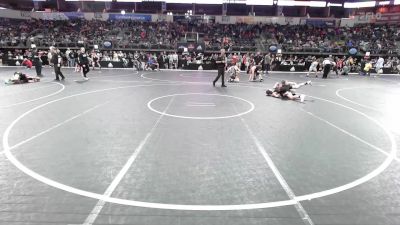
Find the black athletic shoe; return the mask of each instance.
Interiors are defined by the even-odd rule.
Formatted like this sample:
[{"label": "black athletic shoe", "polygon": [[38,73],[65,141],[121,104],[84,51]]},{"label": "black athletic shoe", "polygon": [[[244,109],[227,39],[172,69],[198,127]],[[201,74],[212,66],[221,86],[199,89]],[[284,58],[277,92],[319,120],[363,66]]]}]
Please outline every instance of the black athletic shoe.
[{"label": "black athletic shoe", "polygon": [[215,88],[215,83],[217,82],[213,81],[213,85]]},{"label": "black athletic shoe", "polygon": [[228,87],[225,85],[221,85],[221,87]]},{"label": "black athletic shoe", "polygon": [[59,79],[55,79],[52,81],[61,81]]}]

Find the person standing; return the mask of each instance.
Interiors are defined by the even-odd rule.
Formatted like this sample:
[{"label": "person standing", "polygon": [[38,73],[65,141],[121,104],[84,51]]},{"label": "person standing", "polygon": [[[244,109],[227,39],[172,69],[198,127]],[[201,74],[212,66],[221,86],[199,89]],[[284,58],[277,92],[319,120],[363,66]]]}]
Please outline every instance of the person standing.
[{"label": "person standing", "polygon": [[148,58],[144,52],[141,52],[140,57],[141,68],[142,70],[146,70],[147,69],[146,64],[148,60]]},{"label": "person standing", "polygon": [[360,69],[360,75],[365,76],[366,74],[365,68],[366,62],[364,59],[361,59],[360,66],[361,64]]},{"label": "person standing", "polygon": [[51,63],[53,64],[54,68],[54,70],[56,78],[55,80],[58,81],[60,81],[60,76],[62,81],[63,79],[64,81],[65,77],[62,73],[61,70],[62,61],[62,57],[59,50],[55,48],[52,48],[52,54],[51,52],[52,58]]},{"label": "person standing", "polygon": [[177,53],[175,51],[172,57],[173,59],[173,67],[174,69],[178,69],[178,64],[179,58]]},{"label": "person standing", "polygon": [[324,59],[324,60],[322,64],[323,64],[323,77],[321,78],[326,79],[331,69],[331,60],[328,58]]},{"label": "person standing", "polygon": [[65,54],[67,58],[67,66],[70,67],[71,62],[70,58],[70,54],[71,52],[70,48],[67,48],[66,52],[65,53]]},{"label": "person standing", "polygon": [[265,74],[268,74],[268,72],[270,69],[271,61],[271,57],[269,53],[267,53],[264,58],[264,68]]},{"label": "person standing", "polygon": [[254,64],[255,66],[260,65],[262,65],[263,61],[263,57],[260,52],[257,52],[255,56],[254,57]]},{"label": "person standing", "polygon": [[315,77],[318,77],[318,68],[317,68],[319,64],[318,59],[317,61],[316,57],[313,57],[312,60],[312,62],[310,66],[309,67],[309,71],[306,76],[307,77],[309,77],[312,71],[313,72],[314,72]]},{"label": "person standing", "polygon": [[81,48],[81,51],[78,57],[79,60],[78,61],[82,71],[82,75],[84,79],[85,80],[89,80],[88,76],[87,78],[87,74],[90,70],[89,65],[89,59],[87,54],[85,50],[85,48]]},{"label": "person standing", "polygon": [[41,74],[42,68],[43,63],[41,58],[42,54],[42,53],[37,50],[34,52],[34,56],[33,59],[37,76],[39,77],[43,77],[42,72]]},{"label": "person standing", "polygon": [[78,51],[74,51],[73,54],[75,66],[75,72],[80,72],[81,69],[79,65],[79,57],[78,59],[80,52],[80,50],[76,50]]},{"label": "person standing", "polygon": [[93,51],[91,57],[92,55],[92,69],[95,70],[95,67],[99,67],[100,71],[101,70],[101,66],[99,62],[99,58],[100,58],[97,52],[95,51]]},{"label": "person standing", "polygon": [[51,66],[49,67],[53,66],[53,61],[52,63],[54,48],[56,47],[51,46],[49,49],[47,56],[47,60],[48,66]]},{"label": "person standing", "polygon": [[231,66],[236,66],[238,64],[239,58],[237,54],[238,53],[234,53],[234,55],[232,57]]},{"label": "person standing", "polygon": [[384,59],[380,56],[377,61],[375,67],[376,67],[375,71],[376,70],[377,75],[379,75],[383,73],[384,61]]},{"label": "person standing", "polygon": [[164,69],[168,69],[169,64],[169,60],[167,54],[164,52],[162,55],[164,66],[163,65]]},{"label": "person standing", "polygon": [[170,52],[168,56],[169,64],[169,69],[173,69],[173,54],[171,53]]},{"label": "person standing", "polygon": [[218,69],[218,74],[216,78],[215,78],[213,82],[213,86],[215,87],[215,84],[219,79],[222,75],[222,83],[221,87],[228,87],[225,84],[224,76],[226,63],[225,49],[221,49],[220,51],[220,55],[218,56],[216,60],[216,64]]},{"label": "person standing", "polygon": [[138,71],[142,70],[141,65],[141,63],[139,61],[139,57],[140,57],[137,51],[134,53],[133,60],[133,67],[136,68],[137,72]]},{"label": "person standing", "polygon": [[75,58],[76,60],[75,55],[75,51],[73,50],[71,50],[68,55],[69,59],[68,58],[69,62],[68,60],[69,65],[67,66],[74,68],[75,66]]},{"label": "person standing", "polygon": [[336,74],[336,76],[339,76],[337,65],[337,63],[333,60],[332,59],[331,64],[332,72],[333,70]]}]

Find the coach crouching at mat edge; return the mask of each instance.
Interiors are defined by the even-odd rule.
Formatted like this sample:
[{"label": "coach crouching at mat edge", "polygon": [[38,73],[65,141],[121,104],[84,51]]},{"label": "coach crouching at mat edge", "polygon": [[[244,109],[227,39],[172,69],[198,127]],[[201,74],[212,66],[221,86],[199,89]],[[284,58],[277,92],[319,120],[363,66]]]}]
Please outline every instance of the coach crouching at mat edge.
[{"label": "coach crouching at mat edge", "polygon": [[217,58],[215,63],[217,64],[218,70],[218,74],[216,78],[215,78],[213,82],[213,86],[215,86],[215,84],[219,79],[222,75],[222,83],[221,87],[228,87],[225,84],[224,75],[225,71],[226,63],[225,49],[221,49],[220,52],[221,53]]}]

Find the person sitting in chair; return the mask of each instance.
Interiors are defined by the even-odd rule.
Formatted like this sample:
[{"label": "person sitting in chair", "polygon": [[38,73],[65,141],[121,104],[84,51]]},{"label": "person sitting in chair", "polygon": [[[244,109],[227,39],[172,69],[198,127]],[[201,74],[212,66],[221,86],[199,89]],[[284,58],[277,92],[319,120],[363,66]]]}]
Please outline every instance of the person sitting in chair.
[{"label": "person sitting in chair", "polygon": [[153,70],[155,70],[157,67],[158,72],[160,70],[159,67],[159,63],[154,59],[156,58],[150,57],[149,58],[149,59],[147,63],[147,68]]}]

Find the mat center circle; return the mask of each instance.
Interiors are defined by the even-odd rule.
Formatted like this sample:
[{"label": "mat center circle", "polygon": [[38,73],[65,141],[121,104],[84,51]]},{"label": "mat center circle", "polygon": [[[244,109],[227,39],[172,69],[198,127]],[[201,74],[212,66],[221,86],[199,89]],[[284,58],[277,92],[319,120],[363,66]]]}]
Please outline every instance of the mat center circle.
[{"label": "mat center circle", "polygon": [[150,110],[159,114],[166,116],[184,119],[204,119],[208,120],[217,119],[223,119],[242,116],[253,111],[255,107],[253,103],[247,100],[235,96],[218,94],[202,93],[184,93],[182,94],[176,94],[161,96],[150,100],[147,105]]}]

